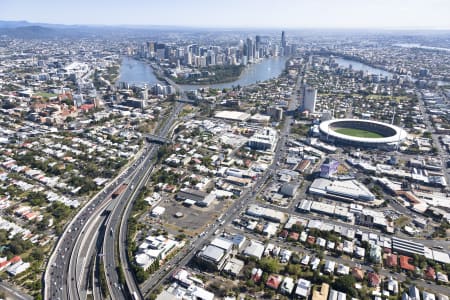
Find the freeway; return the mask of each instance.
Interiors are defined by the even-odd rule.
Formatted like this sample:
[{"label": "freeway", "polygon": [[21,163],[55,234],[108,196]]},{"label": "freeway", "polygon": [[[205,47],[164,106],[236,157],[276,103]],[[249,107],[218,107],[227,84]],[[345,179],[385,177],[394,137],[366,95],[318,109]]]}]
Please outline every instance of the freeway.
[{"label": "freeway", "polygon": [[[95,241],[102,237],[99,233],[100,225],[103,219],[99,218],[112,199],[112,194],[125,183],[138,181],[145,174],[149,174],[148,170],[156,153],[157,147],[147,145],[136,156],[136,162],[128,165],[126,169],[88,202],[76,215],[66,227],[51,255],[47,264],[43,282],[45,299],[85,299],[89,278],[89,270],[92,262],[90,258],[95,252]],[[163,137],[170,129],[176,117],[183,107],[182,103],[176,103],[175,108],[159,132],[159,136]],[[111,227],[120,219],[125,206],[119,204],[126,201],[116,201],[117,205],[112,212],[113,218],[108,221]],[[133,183],[126,191],[127,195],[133,190]],[[105,249],[105,253],[113,252],[115,247]],[[121,287],[118,284],[113,286],[120,291]],[[113,277],[113,273],[105,272]],[[130,280],[126,281],[135,282]]]},{"label": "freeway", "polygon": [[156,147],[150,149],[149,156],[144,164],[139,167],[139,171],[134,175],[130,181],[130,185],[124,192],[112,208],[110,217],[107,223],[106,228],[107,233],[104,238],[103,243],[103,254],[104,270],[99,270],[105,272],[109,292],[113,299],[127,299],[129,292],[136,292],[137,290],[136,286],[133,286],[134,278],[131,278],[130,283],[127,282],[128,290],[125,290],[120,279],[120,269],[124,267],[124,265],[119,263],[117,250],[118,248],[116,243],[117,233],[120,229],[119,225],[122,219],[122,214],[129,201],[134,198],[141,187],[142,178],[145,178],[149,173],[151,169],[151,158],[154,155]]},{"label": "freeway", "polygon": [[[98,215],[94,215],[93,221],[87,223],[83,230],[84,232],[76,241],[74,246],[73,253],[70,258],[69,265],[74,267],[69,269],[69,279],[68,286],[70,299],[85,299],[87,293],[89,281],[87,274],[89,274],[92,258],[96,255],[95,251],[96,241],[100,233],[97,229],[105,222],[106,217],[103,213]],[[109,204],[109,200],[100,206],[103,208]]]},{"label": "freeway", "polygon": [[[72,286],[69,293],[69,286],[72,281],[69,274],[75,274],[75,270],[69,269],[72,255],[74,255],[74,249],[77,244],[79,239],[85,235],[85,229],[89,227],[94,217],[100,215],[106,203],[111,200],[112,195],[127,179],[130,175],[136,171],[136,164],[129,164],[127,168],[84,205],[84,206],[76,215],[65,228],[64,232],[60,237],[48,261],[43,281],[44,291],[44,299],[78,299],[74,297],[75,290]],[[148,152],[146,147],[136,155],[138,161]]]},{"label": "freeway", "polygon": [[[115,299],[128,299],[124,296],[128,294],[128,298],[135,293],[140,297],[140,292],[127,256],[127,232],[128,222],[132,209],[132,205],[138,196],[140,191],[146,184],[152,172],[155,161],[153,159],[156,155],[159,146],[153,145],[150,150],[146,160],[140,165],[138,170],[131,180],[130,184],[123,194],[124,201],[118,201],[116,206],[112,209],[110,220],[107,225],[107,229],[109,233],[105,236],[103,257],[108,286]],[[177,101],[169,116],[160,128],[158,132],[158,136],[163,138],[167,137],[184,105],[185,104]],[[126,285],[126,292],[119,279],[122,270]]]},{"label": "freeway", "polygon": [[[92,268],[96,274],[94,259],[99,251],[105,252],[105,250],[98,245],[103,245],[105,226],[101,226],[110,221],[110,210],[122,201],[123,196],[123,192],[113,201],[111,196],[98,207],[98,213],[95,214],[88,220],[83,228],[82,233],[76,240],[69,263],[69,267],[68,271],[70,280],[67,281],[69,299],[86,299],[89,288],[89,284],[91,280],[90,275]],[[146,156],[141,156],[133,165],[134,171],[123,181],[128,184],[132,178],[138,173],[139,169],[137,165],[145,161]],[[148,153],[147,148],[145,148],[144,153]],[[117,189],[122,190],[122,186]],[[94,284],[93,289],[97,288]]]}]

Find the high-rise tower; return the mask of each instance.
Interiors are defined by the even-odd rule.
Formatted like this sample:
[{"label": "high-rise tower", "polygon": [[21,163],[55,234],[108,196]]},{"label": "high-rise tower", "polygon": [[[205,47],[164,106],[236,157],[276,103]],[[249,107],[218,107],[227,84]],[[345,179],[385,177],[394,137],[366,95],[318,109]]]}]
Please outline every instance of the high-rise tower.
[{"label": "high-rise tower", "polygon": [[285,55],[287,46],[286,41],[285,33],[286,32],[282,31],[281,38],[281,44],[280,55]]},{"label": "high-rise tower", "polygon": [[248,60],[249,62],[253,62],[254,56],[254,43],[252,39],[251,38],[247,38],[247,54]]},{"label": "high-rise tower", "polygon": [[315,107],[317,94],[317,90],[315,88],[307,86],[304,87],[303,96],[303,100],[302,109],[303,111],[307,111],[310,113],[314,113],[315,111]]}]

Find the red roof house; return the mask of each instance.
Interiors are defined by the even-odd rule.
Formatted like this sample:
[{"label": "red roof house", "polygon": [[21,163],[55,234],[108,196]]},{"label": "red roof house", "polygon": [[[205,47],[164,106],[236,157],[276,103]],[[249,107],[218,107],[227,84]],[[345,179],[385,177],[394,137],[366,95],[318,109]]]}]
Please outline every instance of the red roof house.
[{"label": "red roof house", "polygon": [[391,254],[387,256],[386,261],[386,265],[389,267],[396,267],[398,264],[398,258],[396,254]]},{"label": "red roof house", "polygon": [[268,277],[267,283],[266,281],[266,286],[267,286],[273,289],[277,290],[281,283],[283,279],[284,278],[280,275],[272,274]]},{"label": "red roof house", "polygon": [[430,280],[435,280],[436,278],[436,274],[434,268],[433,268],[430,266],[428,266],[425,271],[424,274],[425,277]]},{"label": "red roof house", "polygon": [[379,286],[381,280],[379,275],[378,274],[374,272],[371,272],[367,274],[369,286],[374,287],[375,287]]},{"label": "red roof house", "polygon": [[23,261],[22,260],[20,256],[15,256],[9,260],[12,264],[19,262]]},{"label": "red roof house", "polygon": [[407,256],[401,255],[400,254],[399,260],[400,258],[400,267],[405,270],[413,271],[415,270],[415,266],[411,264],[410,265],[410,260],[412,260],[413,259]]},{"label": "red roof house", "polygon": [[352,270],[352,274],[356,280],[361,281],[364,279],[364,272],[361,268],[357,267],[354,267]]}]

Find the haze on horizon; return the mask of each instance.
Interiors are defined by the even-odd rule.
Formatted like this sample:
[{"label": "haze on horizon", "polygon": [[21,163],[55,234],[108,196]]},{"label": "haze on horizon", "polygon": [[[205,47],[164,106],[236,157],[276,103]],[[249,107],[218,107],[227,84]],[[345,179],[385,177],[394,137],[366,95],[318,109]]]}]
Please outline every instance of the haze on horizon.
[{"label": "haze on horizon", "polygon": [[450,19],[447,15],[450,11],[450,1],[446,0],[286,0],[273,1],[269,0],[239,0],[217,1],[198,0],[188,1],[184,0],[158,1],[129,0],[125,1],[111,0],[82,0],[72,1],[62,0],[58,1],[50,0],[0,0],[0,20],[21,21],[74,25],[151,25],[226,28],[350,28],[427,29],[450,29]]}]

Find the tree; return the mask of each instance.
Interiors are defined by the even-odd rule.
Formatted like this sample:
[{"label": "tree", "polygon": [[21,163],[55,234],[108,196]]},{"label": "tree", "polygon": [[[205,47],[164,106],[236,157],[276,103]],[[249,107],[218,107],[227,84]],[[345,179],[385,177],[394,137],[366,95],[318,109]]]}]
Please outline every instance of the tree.
[{"label": "tree", "polygon": [[51,215],[55,218],[58,223],[60,220],[67,219],[71,212],[70,208],[64,204],[59,202],[53,202],[51,206],[50,207],[50,211]]},{"label": "tree", "polygon": [[46,201],[46,197],[44,193],[40,192],[33,192],[33,191],[29,193],[27,197],[27,201],[33,206],[43,206]]},{"label": "tree", "polygon": [[295,264],[299,264],[301,262],[301,258],[299,254],[294,252],[291,257],[291,262]]},{"label": "tree", "polygon": [[423,137],[426,138],[430,139],[431,137],[431,132],[427,131],[423,132]]},{"label": "tree", "polygon": [[278,273],[281,271],[282,267],[277,259],[265,257],[259,261],[259,267],[264,271],[268,273]]},{"label": "tree", "polygon": [[159,147],[157,154],[157,160],[160,162],[168,156],[169,154],[170,149],[169,148],[167,145],[162,145],[164,146]]},{"label": "tree", "polygon": [[35,261],[40,261],[42,260],[44,256],[44,252],[41,248],[35,247],[32,251],[30,255]]},{"label": "tree", "polygon": [[332,285],[334,289],[348,294],[354,297],[357,295],[355,288],[354,290],[355,278],[351,275],[346,275],[337,278]]},{"label": "tree", "polygon": [[135,271],[135,274],[137,282],[140,283],[144,282],[147,278],[147,274],[146,273],[142,268],[138,267],[137,267]]},{"label": "tree", "polygon": [[295,232],[300,233],[303,231],[303,226],[299,224],[293,224],[291,230]]},{"label": "tree", "polygon": [[301,269],[302,268],[298,265],[293,264],[287,264],[284,270],[286,274],[287,272],[289,275],[300,276],[302,272]]}]

